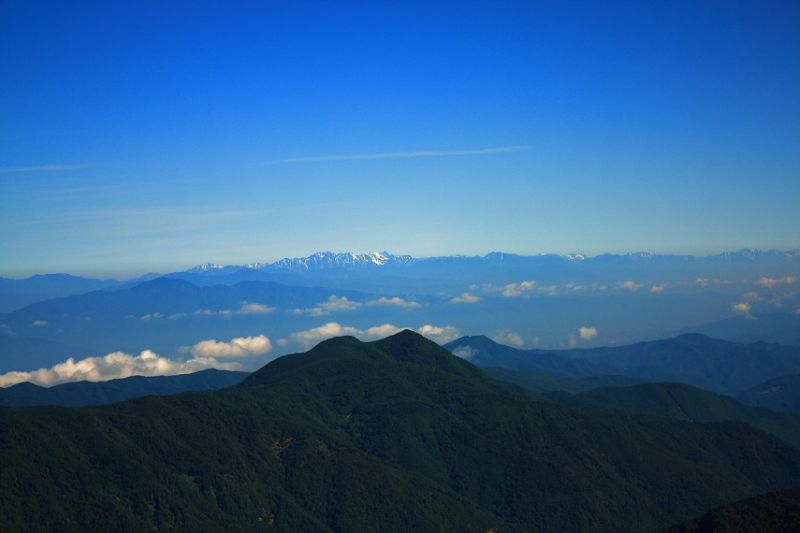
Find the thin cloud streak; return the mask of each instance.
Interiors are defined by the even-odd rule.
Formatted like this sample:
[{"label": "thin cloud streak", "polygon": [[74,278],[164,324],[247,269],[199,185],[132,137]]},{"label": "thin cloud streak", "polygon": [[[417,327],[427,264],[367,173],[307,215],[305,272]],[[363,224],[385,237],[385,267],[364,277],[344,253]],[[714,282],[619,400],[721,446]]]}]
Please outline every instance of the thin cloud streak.
[{"label": "thin cloud streak", "polygon": [[514,146],[494,147],[477,149],[457,150],[436,150],[380,153],[364,154],[346,154],[289,158],[272,161],[272,163],[284,164],[309,162],[342,161],[375,160],[384,159],[407,158],[420,158],[454,156],[461,156],[514,153],[530,151],[531,146],[527,145],[512,145]]},{"label": "thin cloud streak", "polygon": [[21,167],[16,167],[0,168],[0,174],[30,173],[37,172],[45,172],[65,170],[70,170],[86,168],[89,166],[87,165],[50,164],[44,165]]}]

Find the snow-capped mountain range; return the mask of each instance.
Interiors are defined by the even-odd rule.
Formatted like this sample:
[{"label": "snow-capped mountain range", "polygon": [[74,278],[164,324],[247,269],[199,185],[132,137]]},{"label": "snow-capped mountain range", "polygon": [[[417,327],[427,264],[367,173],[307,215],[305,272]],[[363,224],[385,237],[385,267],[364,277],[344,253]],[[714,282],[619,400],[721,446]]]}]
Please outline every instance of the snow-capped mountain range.
[{"label": "snow-capped mountain range", "polygon": [[415,258],[410,255],[396,255],[386,251],[363,253],[323,251],[305,257],[285,258],[272,262],[260,262],[238,265],[223,265],[209,262],[190,268],[186,272],[198,274],[228,273],[232,271],[245,269],[266,272],[307,272],[345,268],[372,267],[383,267],[395,265],[409,265],[417,263],[444,262],[458,261],[465,262],[498,263],[523,261],[528,262],[540,261],[574,263],[584,262],[623,261],[679,260],[686,261],[723,261],[754,260],[762,258],[800,258],[800,250],[779,251],[772,250],[744,249],[710,256],[699,256],[664,254],[641,252],[622,254],[604,254],[590,257],[581,253],[563,254],[540,254],[527,256],[503,252],[491,252],[483,256],[445,256],[422,258]]}]

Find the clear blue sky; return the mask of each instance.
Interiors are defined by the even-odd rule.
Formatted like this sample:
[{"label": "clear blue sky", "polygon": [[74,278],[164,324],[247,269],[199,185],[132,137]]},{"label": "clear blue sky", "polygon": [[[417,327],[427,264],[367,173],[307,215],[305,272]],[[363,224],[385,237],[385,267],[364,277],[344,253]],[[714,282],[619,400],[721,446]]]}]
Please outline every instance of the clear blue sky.
[{"label": "clear blue sky", "polygon": [[800,12],[799,2],[491,2],[413,3],[277,2],[44,2],[8,0],[0,3],[0,276],[60,271],[98,275],[129,275],[149,270],[168,271],[208,260],[227,263],[277,259],[325,249],[363,251],[378,249],[421,256],[505,250],[518,253],[636,251],[706,253],[743,247],[797,248],[800,244]]}]

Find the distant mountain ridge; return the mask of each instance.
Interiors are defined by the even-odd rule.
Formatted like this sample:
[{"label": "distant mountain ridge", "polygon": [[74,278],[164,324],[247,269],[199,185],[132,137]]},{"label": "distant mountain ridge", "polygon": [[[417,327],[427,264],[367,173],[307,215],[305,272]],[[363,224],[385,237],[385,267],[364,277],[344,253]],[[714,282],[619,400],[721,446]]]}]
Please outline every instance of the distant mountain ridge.
[{"label": "distant mountain ridge", "polygon": [[144,396],[154,395],[161,396],[193,391],[194,392],[216,390],[237,385],[250,374],[243,372],[208,369],[189,374],[166,376],[133,376],[127,378],[96,382],[85,381],[66,383],[49,387],[43,387],[27,382],[0,389],[0,405],[12,407],[43,405],[80,406],[109,404]]},{"label": "distant mountain ridge", "polygon": [[800,348],[760,342],[745,344],[710,338],[699,334],[686,334],[677,337],[616,347],[556,350],[523,350],[499,344],[484,336],[459,338],[445,345],[447,349],[481,367],[501,367],[523,372],[541,372],[575,378],[608,375],[622,375],[646,381],[680,382],[719,393],[733,395],[773,378],[800,373]]},{"label": "distant mountain ridge", "polygon": [[[375,290],[380,288],[403,291],[411,290],[432,292],[451,285],[460,287],[472,283],[509,283],[531,278],[541,283],[580,281],[613,282],[634,278],[660,282],[724,277],[756,280],[763,276],[798,276],[800,272],[800,250],[765,250],[744,249],[708,256],[661,254],[642,252],[588,256],[580,253],[523,255],[498,251],[479,256],[462,255],[421,257],[393,254],[387,251],[363,253],[322,251],[303,257],[284,258],[274,261],[224,265],[210,262],[164,275],[201,285],[218,284],[233,284],[243,281],[270,281],[299,285],[321,283],[338,289]],[[101,289],[112,290],[131,286],[158,276],[152,272],[131,280],[100,280],[65,274],[39,275],[24,279],[0,278],[0,312],[10,311],[38,301]]]},{"label": "distant mountain ridge", "polygon": [[762,258],[795,258],[800,256],[800,250],[771,250],[743,249],[709,256],[699,256],[672,254],[657,254],[646,252],[637,252],[621,254],[601,254],[594,256],[587,256],[581,253],[561,254],[545,253],[530,255],[523,255],[498,251],[488,253],[482,256],[469,256],[459,255],[416,258],[410,255],[396,255],[386,251],[363,253],[322,251],[304,257],[284,258],[271,262],[258,262],[246,264],[223,265],[214,263],[206,263],[187,269],[186,272],[212,274],[227,272],[244,268],[265,271],[309,271],[336,268],[367,266],[381,267],[395,265],[404,265],[442,261],[482,261],[488,263],[500,263],[508,261],[524,261],[535,262],[550,261],[579,262],[636,261],[678,260],[687,261],[706,261],[721,260],[725,261],[754,260]]}]

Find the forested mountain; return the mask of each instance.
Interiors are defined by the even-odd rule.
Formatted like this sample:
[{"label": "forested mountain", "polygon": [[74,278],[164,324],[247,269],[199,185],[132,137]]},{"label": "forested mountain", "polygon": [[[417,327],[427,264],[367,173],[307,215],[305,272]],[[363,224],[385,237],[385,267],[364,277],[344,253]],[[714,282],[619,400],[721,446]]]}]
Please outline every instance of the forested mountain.
[{"label": "forested mountain", "polygon": [[698,423],[635,415],[585,413],[550,403],[516,386],[500,382],[415,333],[407,331],[367,344],[349,336],[325,341],[309,352],[279,358],[247,378],[240,386],[220,391],[142,398],[108,406],[66,409],[55,407],[0,408],[0,530],[144,530],[243,531],[270,527],[282,531],[316,530],[325,531],[394,529],[432,531],[529,531],[533,530],[628,531],[656,530],[698,516],[714,505],[800,484],[800,451],[776,438],[741,423]]},{"label": "forested mountain", "polygon": [[773,492],[747,499],[726,504],[712,510],[698,518],[670,528],[667,533],[788,533],[795,533],[800,530],[800,488],[790,490]]},{"label": "forested mountain", "polygon": [[550,393],[547,397],[564,405],[586,410],[603,411],[615,411],[666,417],[682,420],[707,422],[737,420],[774,434],[800,448],[800,415],[792,413],[782,413],[743,404],[730,397],[718,394],[687,385],[676,383],[646,383],[636,385],[620,387],[602,387],[572,395],[565,393]]},{"label": "forested mountain", "polygon": [[740,393],[737,398],[744,403],[779,411],[800,412],[800,374],[784,376],[769,380],[754,387]]}]

